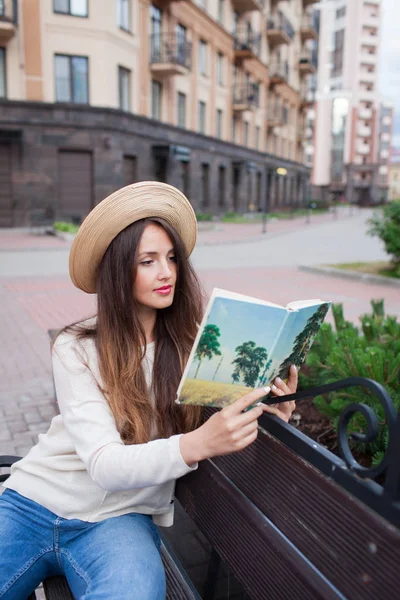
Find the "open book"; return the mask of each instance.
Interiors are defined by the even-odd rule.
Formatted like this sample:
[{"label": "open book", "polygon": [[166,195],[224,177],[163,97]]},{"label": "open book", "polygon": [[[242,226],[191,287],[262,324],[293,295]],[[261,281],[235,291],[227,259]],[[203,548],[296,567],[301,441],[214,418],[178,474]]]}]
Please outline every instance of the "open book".
[{"label": "open book", "polygon": [[315,299],[290,303],[285,307],[243,295],[215,288],[211,296],[177,392],[177,403],[222,407],[228,405],[255,388],[270,385],[277,376],[287,380],[290,365],[294,364],[299,368],[305,360],[312,343],[329,309],[331,303]]}]

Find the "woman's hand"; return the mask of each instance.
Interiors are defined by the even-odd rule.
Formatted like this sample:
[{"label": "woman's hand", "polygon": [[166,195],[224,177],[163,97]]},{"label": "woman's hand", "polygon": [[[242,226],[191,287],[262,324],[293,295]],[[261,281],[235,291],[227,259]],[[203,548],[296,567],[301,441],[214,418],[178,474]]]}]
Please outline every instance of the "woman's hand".
[{"label": "woman's hand", "polygon": [[287,422],[295,408],[295,401],[273,405],[259,404],[244,412],[248,408],[260,401],[270,391],[278,397],[296,392],[298,380],[297,369],[292,364],[287,384],[278,378],[272,387],[256,389],[214,414],[201,426],[197,429],[181,436],[180,441],[181,454],[186,463],[190,465],[204,459],[240,451],[252,443],[257,438],[258,430],[258,418],[265,412],[276,415]]},{"label": "woman's hand", "polygon": [[[282,396],[294,393],[296,392],[298,383],[298,372],[295,365],[291,365],[289,372],[289,377],[287,383],[278,378],[275,379],[274,383],[271,387],[271,393],[276,396]],[[282,402],[275,404],[265,406],[265,411],[278,416],[287,422],[288,422],[296,407],[295,401],[291,401],[287,402]]]},{"label": "woman's hand", "polygon": [[241,450],[250,444],[256,439],[258,431],[258,419],[265,410],[266,405],[260,404],[243,413],[243,411],[259,401],[270,391],[269,387],[254,390],[213,415],[201,426],[197,429],[181,436],[180,445],[182,456],[187,464],[191,465],[201,460],[215,456],[227,454]]}]

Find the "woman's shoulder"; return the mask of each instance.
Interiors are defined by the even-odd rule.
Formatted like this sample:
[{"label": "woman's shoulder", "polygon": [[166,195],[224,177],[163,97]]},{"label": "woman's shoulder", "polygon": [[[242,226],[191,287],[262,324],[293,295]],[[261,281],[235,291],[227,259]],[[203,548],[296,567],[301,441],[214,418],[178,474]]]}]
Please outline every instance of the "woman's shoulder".
[{"label": "woman's shoulder", "polygon": [[70,356],[78,357],[86,362],[92,355],[96,353],[95,349],[94,336],[86,335],[82,335],[85,330],[94,329],[96,322],[95,318],[91,318],[80,322],[77,326],[73,326],[64,330],[59,333],[54,342],[52,349],[53,354],[55,353],[61,357],[59,358],[66,358]]}]

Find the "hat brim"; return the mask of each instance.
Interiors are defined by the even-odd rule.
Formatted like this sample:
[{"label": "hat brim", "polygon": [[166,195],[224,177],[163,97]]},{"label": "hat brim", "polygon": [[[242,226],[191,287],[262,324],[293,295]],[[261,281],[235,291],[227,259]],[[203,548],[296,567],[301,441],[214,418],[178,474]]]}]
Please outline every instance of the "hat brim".
[{"label": "hat brim", "polygon": [[181,238],[189,257],[195,245],[197,236],[197,225],[196,216],[192,207],[186,196],[175,187],[161,182],[149,181],[144,181],[121,188],[100,202],[87,216],[80,227],[72,245],[69,257],[69,270],[71,279],[75,286],[88,293],[96,293],[96,278],[99,265],[108,247],[112,241],[121,231],[134,222],[145,218],[158,217],[163,219],[173,227]]}]

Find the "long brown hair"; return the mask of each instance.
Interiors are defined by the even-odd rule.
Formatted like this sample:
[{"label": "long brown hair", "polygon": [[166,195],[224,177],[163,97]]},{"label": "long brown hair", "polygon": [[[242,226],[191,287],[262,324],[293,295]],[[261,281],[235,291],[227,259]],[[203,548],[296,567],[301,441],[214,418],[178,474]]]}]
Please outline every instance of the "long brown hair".
[{"label": "long brown hair", "polygon": [[[99,267],[97,277],[97,295],[98,307],[96,323],[90,328],[82,322],[66,327],[63,331],[73,332],[78,339],[94,338],[98,359],[102,390],[112,411],[121,437],[125,443],[143,443],[150,440],[152,426],[156,425],[158,438],[191,431],[200,423],[201,411],[199,407],[176,405],[175,400],[179,382],[202,317],[203,295],[199,281],[186,255],[182,240],[173,228],[161,218],[149,218],[140,220],[130,225],[117,235],[108,248]],[[164,229],[170,238],[173,245],[177,264],[177,276],[174,299],[171,306],[157,311],[155,330],[155,351],[152,388],[148,391],[142,366],[146,345],[145,333],[138,317],[137,302],[133,295],[133,288],[137,270],[136,264],[138,247],[145,228],[150,222]],[[149,394],[153,394],[154,406],[150,403]]]}]

